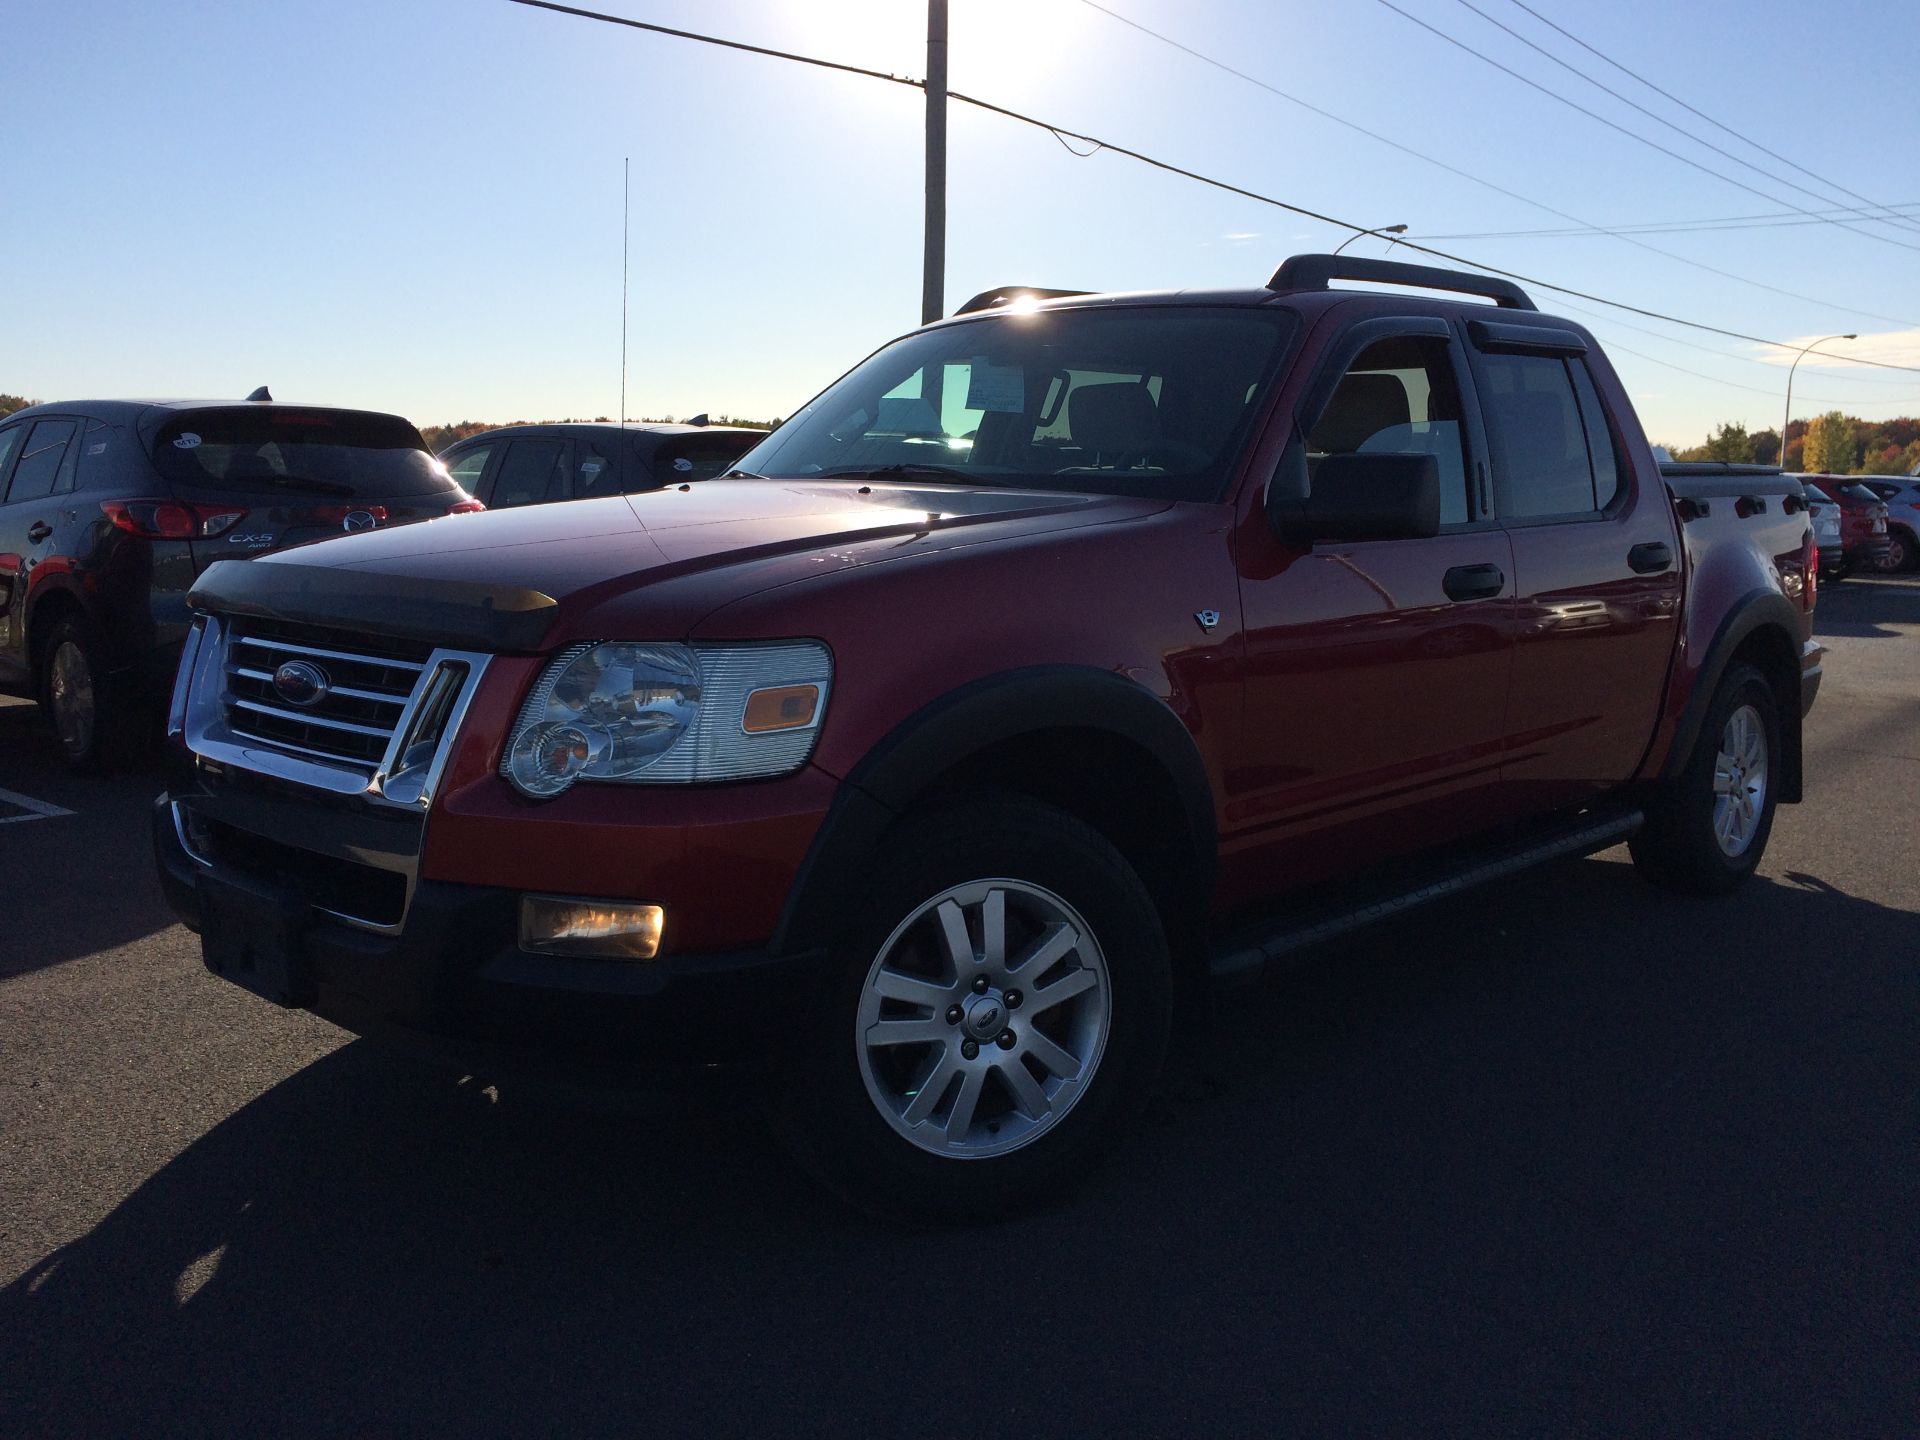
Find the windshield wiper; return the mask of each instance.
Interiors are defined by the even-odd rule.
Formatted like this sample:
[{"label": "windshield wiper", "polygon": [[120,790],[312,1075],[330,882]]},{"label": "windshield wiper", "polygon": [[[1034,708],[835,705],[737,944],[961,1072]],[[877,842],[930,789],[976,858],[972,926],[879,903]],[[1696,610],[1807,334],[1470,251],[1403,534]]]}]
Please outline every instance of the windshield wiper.
[{"label": "windshield wiper", "polygon": [[980,483],[975,475],[957,467],[902,462],[872,467],[825,472],[818,479],[868,478],[897,476],[925,476],[955,479],[969,484]]},{"label": "windshield wiper", "polygon": [[763,474],[742,469],[732,469],[717,477],[704,477],[708,478],[739,478],[764,481],[773,478]]}]

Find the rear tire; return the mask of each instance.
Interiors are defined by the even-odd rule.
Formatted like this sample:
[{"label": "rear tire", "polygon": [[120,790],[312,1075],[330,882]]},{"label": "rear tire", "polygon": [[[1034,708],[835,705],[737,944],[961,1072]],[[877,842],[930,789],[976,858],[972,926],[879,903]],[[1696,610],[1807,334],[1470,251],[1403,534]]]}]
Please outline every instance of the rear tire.
[{"label": "rear tire", "polygon": [[1890,532],[1888,551],[1875,566],[1882,573],[1901,573],[1920,568],[1920,545],[1916,545],[1915,537],[1901,529]]},{"label": "rear tire", "polygon": [[804,1020],[772,1098],[775,1126],[803,1162],[843,1197],[877,1214],[920,1222],[980,1222],[1004,1217],[1061,1194],[1079,1179],[1144,1109],[1156,1086],[1167,1045],[1172,995],[1170,953],[1159,914],[1138,876],[1106,838],[1062,810],[1011,797],[954,806],[910,818],[894,832],[842,930],[819,1003]]},{"label": "rear tire", "polygon": [[137,759],[142,748],[144,717],[131,702],[124,685],[104,664],[105,649],[93,625],[82,616],[72,615],[59,621],[50,635],[41,665],[39,699],[63,758],[73,770],[83,773],[106,773],[123,769]]},{"label": "rear tire", "polygon": [[1683,771],[1663,785],[1647,807],[1646,826],[1629,842],[1632,859],[1643,876],[1662,887],[1696,895],[1723,895],[1739,887],[1757,867],[1770,837],[1780,772],[1780,722],[1777,702],[1763,674],[1751,665],[1735,665],[1721,681]]}]

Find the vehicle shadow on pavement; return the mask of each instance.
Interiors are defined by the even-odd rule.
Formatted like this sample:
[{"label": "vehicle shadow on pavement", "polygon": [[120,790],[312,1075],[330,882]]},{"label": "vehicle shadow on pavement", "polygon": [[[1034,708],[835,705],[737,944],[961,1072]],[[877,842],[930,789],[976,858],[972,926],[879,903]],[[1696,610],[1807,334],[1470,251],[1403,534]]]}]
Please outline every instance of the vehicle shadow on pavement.
[{"label": "vehicle shadow on pavement", "polygon": [[157,768],[119,776],[79,777],[67,774],[33,707],[0,706],[0,787],[70,810],[70,814],[0,825],[0,978],[20,975],[138,941],[175,923],[158,887],[146,818],[149,803],[162,787]]},{"label": "vehicle shadow on pavement", "polygon": [[[913,1231],[866,1220],[808,1183],[723,1096],[581,1105],[542,1094],[490,1093],[359,1042],[319,1059],[210,1131],[82,1237],[0,1293],[0,1409],[14,1434],[407,1432],[944,1434],[987,1426],[1002,1433],[1766,1433],[1912,1430],[1919,1171],[1913,1166],[1920,978],[1912,959],[1915,917],[1847,896],[1834,876],[1758,881],[1732,902],[1689,901],[1648,891],[1615,854],[1549,869],[1312,955],[1221,1003],[1198,1057],[1180,1067],[1140,1138],[1056,1210],[973,1232]],[[1675,934],[1713,936],[1701,949],[1675,950]]]},{"label": "vehicle shadow on pavement", "polygon": [[1920,581],[1912,577],[1876,576],[1856,576],[1843,583],[1830,583],[1820,590],[1815,608],[1815,637],[1830,636],[1861,638],[1900,638],[1903,632],[1888,627],[1894,624],[1920,625]]}]

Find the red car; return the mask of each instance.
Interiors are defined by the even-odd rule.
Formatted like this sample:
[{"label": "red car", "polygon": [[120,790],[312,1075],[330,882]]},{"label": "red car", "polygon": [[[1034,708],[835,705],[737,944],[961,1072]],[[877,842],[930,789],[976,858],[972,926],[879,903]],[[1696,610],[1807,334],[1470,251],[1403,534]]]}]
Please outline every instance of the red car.
[{"label": "red car", "polygon": [[[1649,879],[1696,893],[1728,892],[1759,863],[1777,803],[1800,798],[1801,720],[1821,677],[1811,626],[1813,545],[1798,484],[1774,474],[1661,474],[1618,379],[1590,335],[1488,277],[1343,257],[1299,256],[1257,290],[1076,297],[995,291],[868,356],[718,479],[340,540],[207,573],[175,697],[173,785],[154,811],[161,880],[219,976],[362,1032],[424,1039],[469,1065],[625,1072],[647,1063],[757,1066],[780,1130],[819,1173],[866,1205],[916,1216],[985,1217],[1059,1191],[1136,1118],[1154,1089],[1175,1016],[1201,986],[1353,925],[1535,862],[1627,841]],[[1467,293],[1479,301],[1336,289],[1336,278]]]},{"label": "red car", "polygon": [[1891,544],[1888,526],[1889,512],[1885,502],[1865,486],[1847,477],[1822,474],[1796,475],[1810,491],[1839,506],[1841,511],[1841,556],[1839,565],[1829,571],[1823,568],[1819,578],[1837,580],[1863,569],[1879,568],[1887,558]]}]

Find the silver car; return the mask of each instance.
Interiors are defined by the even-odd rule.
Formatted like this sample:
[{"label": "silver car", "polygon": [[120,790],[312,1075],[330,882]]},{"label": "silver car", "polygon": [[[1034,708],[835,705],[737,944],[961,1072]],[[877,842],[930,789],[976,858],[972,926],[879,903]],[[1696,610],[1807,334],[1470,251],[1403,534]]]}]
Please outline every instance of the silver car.
[{"label": "silver car", "polygon": [[1864,476],[1857,479],[1887,504],[1890,546],[1887,555],[1874,567],[1884,573],[1920,569],[1920,477],[1888,477]]}]

